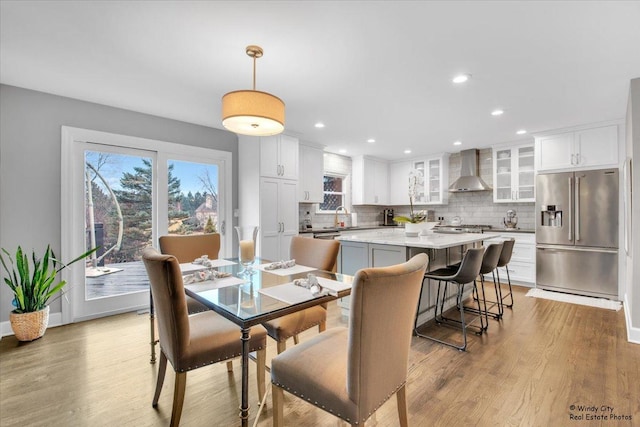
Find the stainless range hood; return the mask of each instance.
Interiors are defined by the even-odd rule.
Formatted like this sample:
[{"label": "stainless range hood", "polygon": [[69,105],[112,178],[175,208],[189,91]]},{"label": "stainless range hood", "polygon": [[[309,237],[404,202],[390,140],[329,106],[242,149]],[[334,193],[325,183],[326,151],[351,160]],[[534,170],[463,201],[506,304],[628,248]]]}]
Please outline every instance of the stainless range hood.
[{"label": "stainless range hood", "polygon": [[479,177],[478,171],[479,169],[479,151],[476,149],[469,149],[460,152],[461,160],[461,176],[454,182],[450,185],[449,190],[451,192],[487,191],[492,189]]}]

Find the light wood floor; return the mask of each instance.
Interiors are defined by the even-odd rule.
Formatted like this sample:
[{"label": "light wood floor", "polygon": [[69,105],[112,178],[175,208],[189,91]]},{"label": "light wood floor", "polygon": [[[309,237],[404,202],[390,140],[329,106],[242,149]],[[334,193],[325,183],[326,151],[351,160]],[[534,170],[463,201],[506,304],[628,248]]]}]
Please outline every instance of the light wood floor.
[{"label": "light wood floor", "polygon": [[[462,352],[419,338],[413,337],[410,357],[407,393],[410,425],[415,426],[640,426],[640,346],[627,343],[623,310],[618,312],[526,297],[526,288],[516,288],[515,309],[507,311],[502,322],[490,321],[489,333],[480,337],[471,334],[468,352]],[[158,367],[149,364],[148,316],[131,313],[82,323],[49,329],[42,339],[21,345],[12,336],[0,340],[0,426],[166,426],[170,415],[174,375],[168,372],[157,411],[150,406]],[[182,426],[239,426],[237,417],[240,389],[239,363],[235,361],[235,372],[228,374],[223,363],[189,372]],[[288,395],[285,401],[285,422],[292,426],[335,426],[337,418]],[[397,426],[396,399],[392,397],[376,414],[377,426]],[[602,406],[613,407],[613,414],[633,417],[631,421],[604,421],[570,420],[570,415],[603,415]],[[252,423],[256,407],[255,366],[252,362],[250,374],[250,399],[252,403]],[[334,302],[330,307],[329,327],[344,323]],[[271,426],[270,395],[268,406],[259,419],[259,426]],[[578,405],[597,406],[598,412],[579,412]],[[433,326],[430,331],[451,334],[450,328]],[[276,353],[273,344],[269,349],[268,360]],[[309,338],[318,332],[308,331],[301,338]]]}]

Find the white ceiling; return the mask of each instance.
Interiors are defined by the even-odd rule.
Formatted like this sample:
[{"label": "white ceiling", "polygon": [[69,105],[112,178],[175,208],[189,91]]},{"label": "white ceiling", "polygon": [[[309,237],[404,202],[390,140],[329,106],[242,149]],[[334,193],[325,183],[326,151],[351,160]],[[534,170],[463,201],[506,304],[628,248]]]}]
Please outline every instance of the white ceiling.
[{"label": "white ceiling", "polygon": [[[0,6],[0,79],[3,83],[222,129],[220,97],[228,91],[251,88],[252,65],[244,46],[258,43],[266,52],[257,64],[257,88],[281,97],[287,105],[286,131],[298,134],[301,139],[325,144],[330,152],[346,149],[347,155],[368,154],[390,159],[406,158],[405,149],[414,150],[410,156],[479,147],[526,138],[515,134],[517,129],[526,128],[530,133],[589,123],[624,118],[630,79],[640,77],[640,2],[582,1],[559,2],[281,1],[244,2],[134,1],[1,1]],[[472,79],[462,87],[451,84],[451,77],[461,72],[472,74]],[[506,110],[502,117],[492,117],[489,113],[497,107]],[[317,120],[326,124],[324,129],[313,128]],[[462,147],[453,147],[454,140],[462,140]]]}]

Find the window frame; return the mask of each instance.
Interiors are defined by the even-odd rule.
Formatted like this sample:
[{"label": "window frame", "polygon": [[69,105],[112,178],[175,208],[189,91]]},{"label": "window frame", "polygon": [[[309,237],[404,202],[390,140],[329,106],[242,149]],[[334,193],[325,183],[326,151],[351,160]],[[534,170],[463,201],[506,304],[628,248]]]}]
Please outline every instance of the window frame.
[{"label": "window frame", "polygon": [[[341,194],[343,203],[342,205],[350,211],[351,211],[350,194],[350,176],[347,174],[325,171],[323,175],[323,182],[325,177],[339,178],[342,179],[342,184],[343,192],[330,192],[323,190],[323,201],[325,194]],[[321,207],[322,203],[318,203],[316,206],[316,214],[335,214],[335,210],[322,210]]]}]

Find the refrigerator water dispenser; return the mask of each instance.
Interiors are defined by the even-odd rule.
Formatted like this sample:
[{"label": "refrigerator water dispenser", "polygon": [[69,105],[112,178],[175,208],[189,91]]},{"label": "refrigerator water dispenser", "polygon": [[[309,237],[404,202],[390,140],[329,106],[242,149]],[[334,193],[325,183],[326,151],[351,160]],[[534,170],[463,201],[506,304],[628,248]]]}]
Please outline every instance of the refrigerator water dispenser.
[{"label": "refrigerator water dispenser", "polygon": [[546,227],[562,227],[562,210],[556,210],[556,205],[547,205],[542,207],[543,209],[541,213],[541,226]]}]

